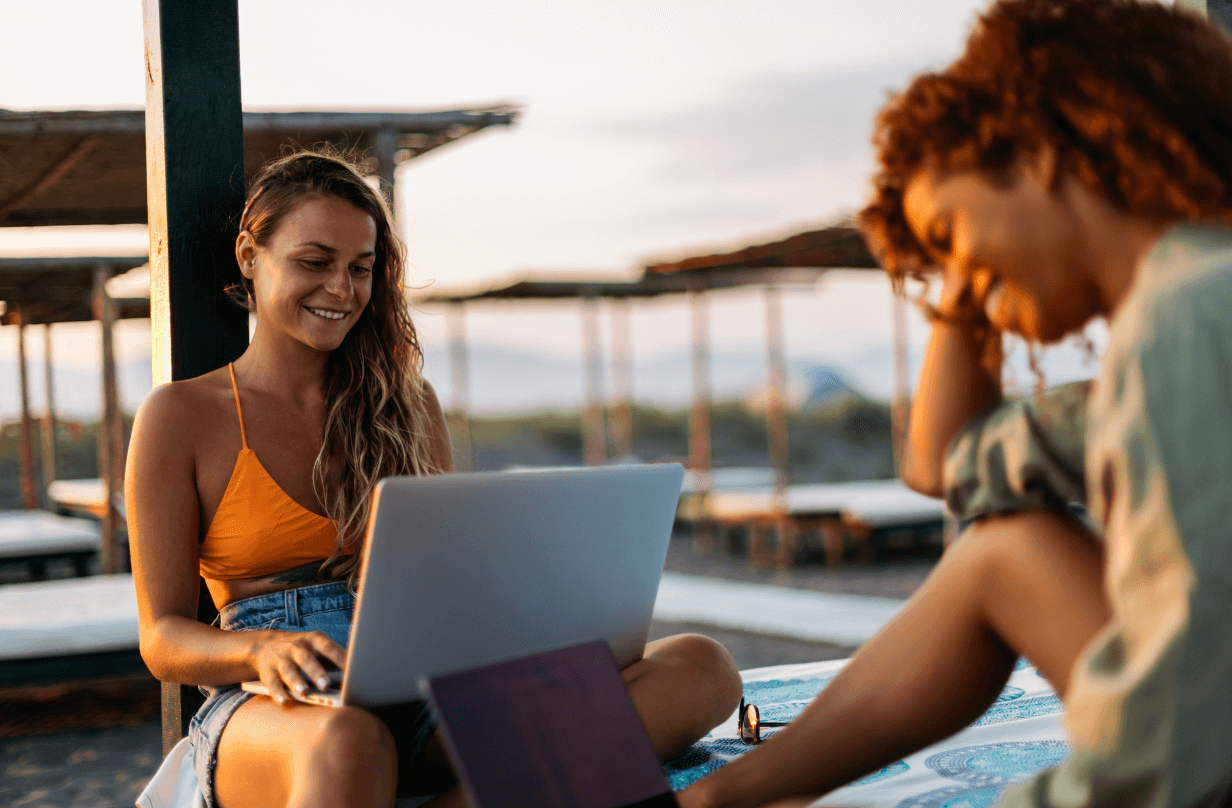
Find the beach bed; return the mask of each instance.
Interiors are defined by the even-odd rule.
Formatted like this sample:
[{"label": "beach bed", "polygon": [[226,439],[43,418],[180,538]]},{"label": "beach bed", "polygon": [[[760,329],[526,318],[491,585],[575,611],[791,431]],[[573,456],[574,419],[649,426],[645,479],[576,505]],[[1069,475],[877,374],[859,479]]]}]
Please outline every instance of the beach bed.
[{"label": "beach bed", "polygon": [[0,511],[0,564],[23,564],[28,567],[32,579],[39,580],[44,577],[47,563],[60,559],[70,560],[77,576],[87,576],[89,563],[101,547],[100,531],[97,523],[90,520],[63,516],[37,510]]},{"label": "beach bed", "polygon": [[[48,496],[57,512],[62,514],[85,516],[100,520],[104,518],[106,511],[106,495],[102,479],[88,479],[54,480],[48,487]],[[123,517],[125,513],[122,492],[115,492],[112,504],[118,514]]]},{"label": "beach bed", "polygon": [[138,621],[135,591],[131,574],[122,574],[5,585],[0,588],[0,687],[84,679],[145,670],[138,651]]},{"label": "beach bed", "polygon": [[844,483],[793,485],[778,493],[772,490],[711,491],[697,507],[697,518],[708,520],[721,529],[743,528],[750,532],[749,553],[754,564],[789,566],[803,544],[814,537],[820,542],[828,566],[840,564],[848,542],[855,545],[863,561],[870,561],[882,552],[887,539],[899,533],[912,540],[922,537],[939,545],[945,510],[941,501],[912,492],[900,480],[876,480]]}]

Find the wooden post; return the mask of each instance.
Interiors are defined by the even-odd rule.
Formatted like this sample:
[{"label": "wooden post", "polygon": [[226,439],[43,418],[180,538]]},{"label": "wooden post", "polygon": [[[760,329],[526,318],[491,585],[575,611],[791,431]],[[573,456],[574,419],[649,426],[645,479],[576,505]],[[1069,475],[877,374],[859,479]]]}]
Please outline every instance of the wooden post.
[{"label": "wooden post", "polygon": [[396,131],[391,127],[386,126],[379,129],[374,136],[374,149],[377,166],[376,172],[381,184],[381,192],[386,194],[390,209],[396,213],[395,173]]},{"label": "wooden post", "polygon": [[626,458],[633,455],[632,423],[633,419],[632,406],[632,350],[630,301],[626,298],[611,298],[608,307],[611,323],[612,391],[609,415],[609,428],[615,457]]},{"label": "wooden post", "polygon": [[32,510],[37,509],[39,499],[35,485],[34,456],[32,433],[32,420],[30,414],[27,357],[25,335],[27,325],[24,319],[24,312],[19,311],[18,337],[19,390],[21,411],[20,430],[20,454],[21,484],[24,508]]},{"label": "wooden post", "polygon": [[594,295],[586,295],[581,302],[582,326],[582,341],[584,354],[585,400],[582,422],[584,453],[584,462],[588,465],[603,465],[606,461],[606,440],[604,424],[603,389],[603,371],[598,302]]},{"label": "wooden post", "polygon": [[223,366],[241,355],[247,343],[247,313],[226,299],[223,288],[242,279],[233,255],[238,221],[244,202],[243,122],[241,113],[237,0],[197,0],[191,4],[169,0],[143,0],[146,59],[146,157],[150,240],[152,349],[154,384],[194,377]]},{"label": "wooden post", "polygon": [[783,492],[790,483],[790,447],[786,407],[786,389],[787,371],[784,346],[781,299],[780,290],[774,286],[765,286],[764,291],[767,343],[767,366],[768,372],[765,416],[767,425],[768,444],[771,464],[775,471],[776,491]]},{"label": "wooden post", "polygon": [[891,408],[893,453],[896,473],[901,476],[902,471],[901,467],[909,420],[910,396],[908,372],[908,351],[906,317],[906,302],[902,295],[895,293],[893,297],[894,356],[895,386]]},{"label": "wooden post", "polygon": [[[45,493],[49,491],[51,483],[56,479],[56,422],[54,400],[52,339],[51,341],[51,323],[45,323],[43,330],[45,380],[46,414],[41,425],[43,481]],[[49,494],[45,498],[45,507],[49,510],[53,509]]]},{"label": "wooden post", "polygon": [[766,416],[768,444],[771,464],[775,471],[775,507],[774,526],[777,540],[775,563],[780,568],[785,568],[794,563],[797,547],[797,532],[795,523],[787,509],[787,490],[791,482],[789,425],[787,415],[787,368],[784,344],[781,292],[776,286],[767,285],[763,292],[765,303],[767,346],[767,366]]},{"label": "wooden post", "polygon": [[448,304],[446,310],[446,326],[451,368],[451,436],[455,451],[455,463],[458,471],[473,471],[475,466],[469,418],[469,360],[465,329],[465,311],[463,302],[455,301]]},{"label": "wooden post", "polygon": [[101,414],[96,427],[99,478],[103,482],[104,499],[102,527],[102,566],[104,574],[112,574],[118,571],[115,542],[116,534],[116,513],[112,505],[114,494],[121,489],[117,484],[117,461],[113,439],[118,402],[113,340],[113,331],[116,318],[116,304],[106,292],[105,285],[110,276],[109,267],[101,265],[95,268],[93,296],[94,317],[100,322],[101,336],[101,354],[103,377]]},{"label": "wooden post", "polygon": [[[236,228],[244,203],[243,128],[240,95],[238,0],[143,0],[146,79],[146,162],[150,244],[153,383],[190,378],[223,366],[243,353],[248,337],[248,314],[225,298],[223,288],[242,279],[234,259]],[[188,722],[203,700],[195,687],[167,683],[163,685],[163,754],[186,734]],[[202,587],[197,619],[212,620],[212,605]]]},{"label": "wooden post", "polygon": [[710,344],[709,309],[707,303],[705,282],[699,279],[690,279],[689,283],[692,341],[692,376],[693,398],[690,411],[689,434],[689,464],[697,479],[698,491],[703,494],[710,490],[711,454],[710,397]]}]

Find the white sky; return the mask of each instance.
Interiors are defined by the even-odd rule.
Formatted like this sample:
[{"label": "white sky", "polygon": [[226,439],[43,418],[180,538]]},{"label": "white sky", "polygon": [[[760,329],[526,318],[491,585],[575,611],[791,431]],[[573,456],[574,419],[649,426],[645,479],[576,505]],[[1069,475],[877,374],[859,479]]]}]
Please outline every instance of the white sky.
[{"label": "white sky", "polygon": [[[512,128],[489,130],[403,166],[398,177],[399,213],[417,283],[446,288],[536,271],[630,272],[651,258],[745,244],[828,222],[859,207],[866,193],[872,116],[889,89],[903,86],[918,70],[942,64],[957,53],[979,0],[618,0],[534,0],[527,2],[360,0],[345,5],[314,0],[239,0],[243,95],[248,108],[448,107],[508,100],[525,105],[520,122]],[[0,108],[140,107],[144,103],[141,6],[136,0],[43,0],[6,7],[6,44],[0,54]],[[842,358],[889,347],[889,288],[879,273],[834,273],[814,292],[786,294],[785,324],[791,357]],[[570,304],[476,310],[467,320],[472,340],[560,355],[578,354],[577,310]],[[101,246],[125,252],[145,248],[145,228],[89,228],[85,234],[0,228],[0,253]],[[712,309],[716,350],[762,349],[762,300],[753,292],[719,294]],[[635,351],[643,356],[686,349],[688,316],[682,301],[659,301],[634,306]],[[59,327],[57,360],[93,365],[95,327]],[[426,344],[443,342],[443,317],[427,308],[416,318]],[[120,346],[129,356],[148,350],[148,338],[130,327]],[[0,358],[15,352],[14,328],[0,329]],[[922,322],[912,317],[912,343],[918,349],[925,335]]]}]

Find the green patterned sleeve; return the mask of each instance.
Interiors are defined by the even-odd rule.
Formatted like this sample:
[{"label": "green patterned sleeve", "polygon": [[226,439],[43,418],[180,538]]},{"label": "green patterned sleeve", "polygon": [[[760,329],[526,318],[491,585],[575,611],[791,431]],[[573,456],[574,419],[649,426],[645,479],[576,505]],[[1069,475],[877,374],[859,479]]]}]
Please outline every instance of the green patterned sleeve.
[{"label": "green patterned sleeve", "polygon": [[980,414],[957,434],[948,449],[944,467],[945,499],[952,514],[961,522],[1001,513],[1040,509],[1064,510],[1069,503],[1083,503],[1086,498],[1083,452],[1086,404],[1092,382],[1085,381],[1061,385],[1033,400],[1005,402]]}]

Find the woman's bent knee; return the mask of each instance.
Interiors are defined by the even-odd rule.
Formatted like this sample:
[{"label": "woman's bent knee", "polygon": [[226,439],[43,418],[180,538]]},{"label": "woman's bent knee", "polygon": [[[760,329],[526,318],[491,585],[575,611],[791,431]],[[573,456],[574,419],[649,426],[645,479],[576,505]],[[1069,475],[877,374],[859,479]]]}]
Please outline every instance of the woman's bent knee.
[{"label": "woman's bent knee", "polygon": [[716,723],[727,717],[737,706],[742,694],[742,681],[736,663],[724,646],[711,638],[701,634],[682,634],[670,638],[670,645],[664,649],[690,668],[689,674],[700,684],[704,684],[713,695],[715,713],[718,717]]},{"label": "woman's bent knee", "polygon": [[330,710],[321,721],[304,751],[307,759],[303,762],[312,771],[336,783],[395,778],[397,769],[397,752],[392,734],[382,721],[367,711],[352,706]]}]

